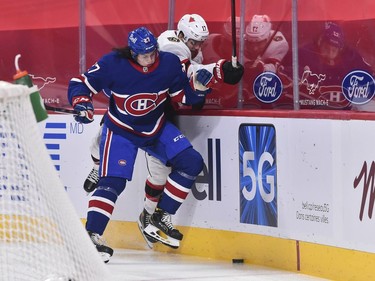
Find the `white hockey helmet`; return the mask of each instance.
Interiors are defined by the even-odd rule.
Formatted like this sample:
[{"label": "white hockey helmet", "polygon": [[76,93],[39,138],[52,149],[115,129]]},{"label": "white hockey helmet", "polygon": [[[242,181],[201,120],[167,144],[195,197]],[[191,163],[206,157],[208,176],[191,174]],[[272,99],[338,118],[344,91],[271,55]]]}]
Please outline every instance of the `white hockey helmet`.
[{"label": "white hockey helmet", "polygon": [[247,26],[246,28],[245,35],[246,40],[250,41],[251,42],[259,42],[269,38],[271,31],[272,23],[271,25],[270,18],[266,15],[254,15],[251,21]]},{"label": "white hockey helmet", "polygon": [[207,25],[205,21],[200,15],[196,14],[187,14],[182,17],[178,23],[177,27],[177,31],[178,35],[181,31],[182,32],[184,36],[183,40],[185,43],[190,39],[192,39],[196,41],[204,41],[208,38],[209,32]]}]

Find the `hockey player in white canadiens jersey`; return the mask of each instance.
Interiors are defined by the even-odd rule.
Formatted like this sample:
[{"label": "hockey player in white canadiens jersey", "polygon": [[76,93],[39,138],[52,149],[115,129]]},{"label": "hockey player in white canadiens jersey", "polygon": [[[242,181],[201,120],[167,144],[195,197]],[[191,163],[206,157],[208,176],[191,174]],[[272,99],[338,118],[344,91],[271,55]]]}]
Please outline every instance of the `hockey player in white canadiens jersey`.
[{"label": "hockey player in white canadiens jersey", "polygon": [[[203,59],[201,51],[201,46],[209,34],[208,28],[206,23],[202,17],[196,14],[186,14],[180,20],[176,30],[168,30],[162,33],[158,38],[159,50],[170,52],[178,56],[182,64],[186,70],[187,77],[194,80],[194,84],[201,89],[205,89],[214,83],[222,83],[235,84],[239,82],[243,74],[243,69],[242,65],[238,64],[238,68],[233,68],[230,62],[221,59],[216,63],[205,65],[201,64]],[[168,175],[172,169],[159,160],[146,152],[147,166],[149,173],[145,186],[145,200],[144,209],[139,217],[138,223],[140,230],[144,237],[149,247],[152,248],[153,244],[158,241],[143,231],[149,223],[151,215],[155,210],[166,184]],[[98,180],[97,167],[99,163],[99,145],[98,141],[100,134],[93,140],[91,147],[91,154],[95,164],[84,184],[84,187],[87,192],[91,192],[95,189]],[[163,243],[176,249],[176,246],[168,244],[166,240]],[[198,107],[204,104],[204,99],[202,102]]]},{"label": "hockey player in white canadiens jersey", "polygon": [[168,95],[171,100],[179,103],[192,104],[201,102],[208,91],[195,91],[191,88],[189,80],[183,71],[178,57],[171,53],[158,51],[156,39],[148,29],[141,27],[129,33],[127,47],[116,49],[110,53],[105,55],[85,73],[76,78],[71,79],[68,89],[68,98],[74,109],[78,113],[75,117],[76,121],[83,123],[89,123],[93,121],[93,114],[92,95],[97,93],[103,89],[109,89],[111,93],[108,110],[104,117],[100,146],[100,165],[99,169],[100,179],[97,187],[90,198],[86,225],[86,229],[105,262],[108,262],[114,251],[100,239],[110,219],[118,197],[124,191],[127,181],[132,179],[133,170],[138,148],[142,149],[172,167],[167,182],[157,209],[150,219],[150,228],[154,230],[156,236],[160,230],[166,234],[168,238],[160,238],[161,242],[167,239],[169,244],[178,246],[183,236],[171,223],[170,214],[175,214],[187,196],[193,183],[203,167],[203,158],[192,146],[188,139],[171,123],[165,119],[164,110]]}]

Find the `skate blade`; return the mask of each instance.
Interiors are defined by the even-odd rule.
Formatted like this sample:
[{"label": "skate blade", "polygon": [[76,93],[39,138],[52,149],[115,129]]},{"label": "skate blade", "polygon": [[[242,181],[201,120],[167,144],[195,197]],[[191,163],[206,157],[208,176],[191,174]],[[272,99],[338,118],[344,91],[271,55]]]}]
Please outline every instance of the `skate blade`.
[{"label": "skate blade", "polygon": [[138,227],[147,245],[150,249],[153,249],[153,244],[157,242],[156,240],[154,243],[148,240],[146,234],[143,229],[143,228],[140,223],[139,221],[138,223]]},{"label": "skate blade", "polygon": [[98,253],[100,254],[101,258],[104,263],[108,263],[111,257],[111,255],[107,253],[103,252]]},{"label": "skate blade", "polygon": [[150,224],[144,229],[144,233],[145,233],[149,235],[165,245],[170,247],[174,249],[177,249],[180,245],[180,241],[171,237],[167,235],[164,236],[166,237],[162,237],[160,234],[159,236],[160,230],[154,226]]},{"label": "skate blade", "polygon": [[107,246],[103,245],[96,245],[96,248],[101,257],[103,262],[106,263],[108,263],[110,259],[114,252],[113,249]]}]

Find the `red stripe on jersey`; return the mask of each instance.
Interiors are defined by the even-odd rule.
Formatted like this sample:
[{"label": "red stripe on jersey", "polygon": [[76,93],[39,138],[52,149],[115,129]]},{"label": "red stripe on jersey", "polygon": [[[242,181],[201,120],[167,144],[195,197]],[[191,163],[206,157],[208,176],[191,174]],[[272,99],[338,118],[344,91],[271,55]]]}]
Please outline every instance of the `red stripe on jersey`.
[{"label": "red stripe on jersey", "polygon": [[179,93],[171,97],[171,101],[174,103],[179,103],[183,102],[183,97],[184,99],[185,95],[183,91],[180,91]]},{"label": "red stripe on jersey", "polygon": [[171,194],[172,194],[177,197],[183,200],[187,198],[188,192],[186,192],[182,191],[175,186],[171,184],[168,180],[165,187]]},{"label": "red stripe on jersey", "polygon": [[130,132],[139,136],[150,137],[151,137],[157,134],[162,127],[165,122],[165,119],[164,112],[158,123],[156,123],[154,128],[153,128],[151,132],[144,133],[142,132],[136,131],[132,128],[129,126],[124,126],[126,125],[125,123],[121,123],[120,121],[116,119],[109,113],[108,116],[112,123],[116,124],[115,125],[128,132]]},{"label": "red stripe on jersey", "polygon": [[[156,70],[160,63],[159,53],[157,50],[156,53],[155,62],[149,67],[147,67],[147,72],[149,73],[155,70]],[[137,64],[131,60],[129,60],[130,64],[131,65],[138,71],[142,73],[143,75],[145,72],[145,67],[143,67],[138,64]]]},{"label": "red stripe on jersey", "polygon": [[111,214],[112,214],[113,210],[114,210],[114,206],[111,205],[102,201],[96,200],[90,200],[89,203],[89,208],[91,207],[95,207],[103,210]]},{"label": "red stripe on jersey", "polygon": [[104,147],[103,157],[102,164],[102,172],[101,177],[103,177],[107,176],[108,172],[108,165],[110,149],[111,142],[113,134],[111,130],[107,129],[106,132],[107,133],[106,136]]},{"label": "red stripe on jersey", "polygon": [[188,70],[191,64],[191,61],[187,58],[183,60],[181,60],[182,67],[184,72],[188,72]]}]

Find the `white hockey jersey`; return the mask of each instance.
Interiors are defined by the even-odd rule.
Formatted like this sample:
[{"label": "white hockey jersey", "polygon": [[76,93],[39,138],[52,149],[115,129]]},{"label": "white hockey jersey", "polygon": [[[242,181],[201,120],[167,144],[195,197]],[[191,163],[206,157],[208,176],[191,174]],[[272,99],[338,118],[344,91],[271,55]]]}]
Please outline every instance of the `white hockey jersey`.
[{"label": "white hockey jersey", "polygon": [[[277,63],[280,63],[286,55],[289,49],[289,45],[283,34],[279,31],[278,30],[267,48],[261,57],[261,61],[265,62],[264,69],[266,71],[276,72],[276,67]],[[271,30],[271,34],[276,31]]]},{"label": "white hockey jersey", "polygon": [[212,73],[216,63],[213,63],[204,65],[202,64],[203,58],[202,52],[199,51],[198,55],[192,58],[191,52],[184,42],[178,38],[175,30],[168,30],[160,34],[158,38],[159,50],[172,53],[178,56],[182,64],[186,65],[186,73],[189,78],[198,70],[204,68]]}]

